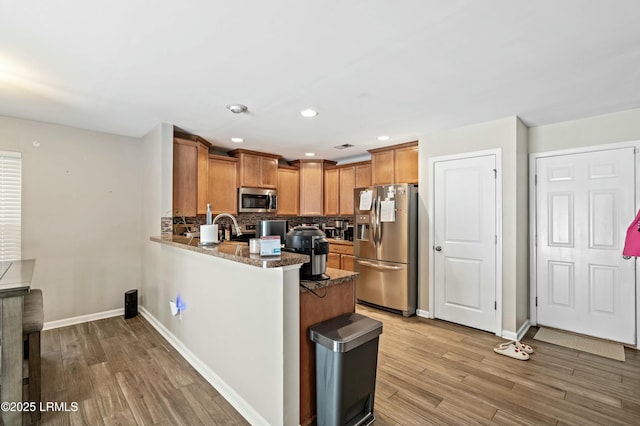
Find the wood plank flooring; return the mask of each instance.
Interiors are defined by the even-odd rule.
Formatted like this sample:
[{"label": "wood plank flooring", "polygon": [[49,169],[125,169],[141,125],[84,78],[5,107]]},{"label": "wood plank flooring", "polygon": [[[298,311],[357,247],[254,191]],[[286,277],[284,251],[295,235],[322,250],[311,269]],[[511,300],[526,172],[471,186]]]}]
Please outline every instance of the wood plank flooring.
[{"label": "wood plank flooring", "polygon": [[[42,402],[67,402],[68,411],[48,411],[43,413],[40,425],[243,425],[248,424],[223,397],[164,340],[141,316],[126,320],[116,317],[42,332]],[[73,402],[78,403],[78,409],[74,412],[69,405]],[[28,424],[28,417],[24,416],[24,424]]]},{"label": "wood plank flooring", "polygon": [[535,349],[529,361],[519,361],[494,353],[493,348],[503,340],[491,334],[445,322],[414,317],[406,318],[358,304],[357,312],[383,322],[383,333],[380,337],[375,402],[376,425],[497,425],[640,425],[640,352],[625,347],[626,362],[620,362],[538,341],[532,338],[537,330],[532,328],[523,340]]},{"label": "wood plank flooring", "polygon": [[[624,363],[533,340],[534,329],[530,330],[525,341],[535,348],[530,361],[518,361],[493,353],[493,347],[503,340],[493,335],[442,321],[403,317],[359,305],[356,311],[384,322],[379,351],[375,405],[376,425],[540,425],[640,425],[640,356],[638,351],[627,348]],[[43,401],[80,403],[77,412],[44,412],[40,425],[185,425],[248,424],[141,316],[127,320],[117,317],[42,332]]]}]

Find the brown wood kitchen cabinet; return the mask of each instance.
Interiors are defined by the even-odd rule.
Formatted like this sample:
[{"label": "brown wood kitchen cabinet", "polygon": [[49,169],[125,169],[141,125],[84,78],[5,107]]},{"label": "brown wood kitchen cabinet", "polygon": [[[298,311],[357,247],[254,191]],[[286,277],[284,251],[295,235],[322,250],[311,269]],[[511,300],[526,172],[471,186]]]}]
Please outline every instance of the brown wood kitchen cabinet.
[{"label": "brown wood kitchen cabinet", "polygon": [[324,188],[323,192],[324,196],[324,216],[335,216],[339,214],[339,202],[340,188],[339,175],[340,169],[338,168],[332,167],[324,170]]},{"label": "brown wood kitchen cabinet", "polygon": [[339,214],[345,216],[355,215],[354,204],[355,173],[355,166],[344,166],[339,169]]},{"label": "brown wood kitchen cabinet", "polygon": [[371,174],[371,161],[366,161],[364,162],[354,163],[355,173],[355,188],[368,187],[372,185]]},{"label": "brown wood kitchen cabinet", "polygon": [[299,172],[298,168],[291,166],[280,166],[277,171],[278,175],[278,197],[277,214],[282,215],[299,215],[299,193],[300,189],[299,176]]},{"label": "brown wood kitchen cabinet", "polygon": [[406,143],[367,151],[371,154],[371,171],[372,185],[377,185],[399,183],[407,183],[418,184],[418,141],[415,141]]},{"label": "brown wood kitchen cabinet", "polygon": [[300,216],[322,216],[324,212],[323,207],[323,188],[324,168],[335,165],[337,162],[326,160],[295,160],[289,163],[299,168],[300,187]]},{"label": "brown wood kitchen cabinet", "polygon": [[278,163],[279,155],[258,152],[241,149],[238,149],[228,152],[228,154],[239,159],[237,187],[242,187],[265,188],[276,189],[278,182]]},{"label": "brown wood kitchen cabinet", "polygon": [[354,196],[353,191],[355,187],[356,167],[353,163],[339,166],[326,168],[324,172],[324,216],[349,216],[354,214],[354,203],[353,205]]},{"label": "brown wood kitchen cabinet", "polygon": [[206,210],[208,186],[208,150],[211,145],[200,137],[189,135],[182,137],[174,137],[173,152],[173,215],[192,217],[198,214],[205,214]]},{"label": "brown wood kitchen cabinet", "polygon": [[237,178],[237,164],[239,160],[236,158],[209,154],[208,159],[208,192],[207,201],[211,204],[212,214],[224,213],[237,214],[238,207],[236,186]]},{"label": "brown wood kitchen cabinet", "polygon": [[327,256],[327,267],[346,270],[350,271],[354,271],[354,262],[355,260],[353,243],[345,241],[342,243],[334,243],[335,240],[331,240],[329,246],[329,253]]}]

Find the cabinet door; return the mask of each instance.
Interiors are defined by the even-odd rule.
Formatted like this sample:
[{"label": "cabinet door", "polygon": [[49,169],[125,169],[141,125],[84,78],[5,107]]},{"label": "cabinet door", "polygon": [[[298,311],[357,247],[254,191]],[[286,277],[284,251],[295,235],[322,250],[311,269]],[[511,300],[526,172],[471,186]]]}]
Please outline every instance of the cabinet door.
[{"label": "cabinet door", "polygon": [[365,164],[355,166],[355,188],[368,187],[372,185],[371,172],[371,163]]},{"label": "cabinet door", "polygon": [[203,144],[198,144],[197,151],[197,214],[206,214],[207,207],[206,209],[208,194],[208,182],[209,178],[208,169],[208,147]]},{"label": "cabinet door", "polygon": [[372,185],[393,184],[394,176],[394,150],[390,150],[388,151],[384,151],[372,153],[371,165],[372,167]]},{"label": "cabinet door", "polygon": [[354,206],[355,171],[355,167],[344,167],[339,169],[339,187],[340,191],[339,206],[339,215],[355,215]]},{"label": "cabinet door", "polygon": [[355,257],[356,256],[343,254],[344,255],[341,255],[341,269],[350,271],[354,271],[354,265]]},{"label": "cabinet door", "polygon": [[299,215],[299,193],[300,189],[299,178],[299,170],[280,168],[277,170],[278,176],[278,204],[277,213],[280,215]]},{"label": "cabinet door", "polygon": [[339,215],[339,197],[340,193],[339,182],[339,169],[336,168],[332,169],[328,169],[324,171],[324,215]]},{"label": "cabinet door", "polygon": [[328,253],[326,267],[331,268],[337,269],[341,269],[341,262],[340,255],[335,253]]},{"label": "cabinet door", "polygon": [[261,187],[261,175],[262,157],[254,154],[246,154],[242,153],[240,157],[240,167],[239,186],[244,187]]},{"label": "cabinet door", "polygon": [[323,216],[323,164],[320,162],[302,162],[300,165],[300,216]]},{"label": "cabinet door", "polygon": [[394,164],[395,174],[395,183],[409,183],[418,184],[418,148],[417,144],[414,146],[410,146],[396,149],[395,152]]},{"label": "cabinet door", "polygon": [[261,178],[260,187],[267,188],[277,188],[278,184],[278,160],[274,158],[262,157],[261,160]]},{"label": "cabinet door", "polygon": [[173,210],[172,215],[176,215],[190,217],[196,216],[197,200],[197,145],[192,142],[179,140],[174,140],[173,155]]},{"label": "cabinet door", "polygon": [[225,213],[236,214],[238,206],[237,199],[237,190],[236,186],[237,178],[237,163],[233,161],[218,159],[210,156],[208,162],[209,167],[208,192],[208,203],[210,203],[214,214]]}]

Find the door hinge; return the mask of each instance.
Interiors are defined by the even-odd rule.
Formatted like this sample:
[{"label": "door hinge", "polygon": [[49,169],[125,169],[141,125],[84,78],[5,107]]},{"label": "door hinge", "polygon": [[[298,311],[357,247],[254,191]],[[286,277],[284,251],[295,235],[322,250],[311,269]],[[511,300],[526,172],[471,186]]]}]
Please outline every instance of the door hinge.
[{"label": "door hinge", "polygon": [[497,235],[498,234],[494,235],[494,242],[496,246],[498,243],[498,239]]},{"label": "door hinge", "polygon": [[497,179],[497,169],[494,168],[493,170],[494,174],[494,178]]},{"label": "door hinge", "polygon": [[534,185],[537,185],[538,177],[536,173],[534,176]]},{"label": "door hinge", "polygon": [[536,295],[535,300],[535,305],[537,308],[538,304],[538,298]]},{"label": "door hinge", "polygon": [[494,310],[497,310],[497,301],[494,301]]}]

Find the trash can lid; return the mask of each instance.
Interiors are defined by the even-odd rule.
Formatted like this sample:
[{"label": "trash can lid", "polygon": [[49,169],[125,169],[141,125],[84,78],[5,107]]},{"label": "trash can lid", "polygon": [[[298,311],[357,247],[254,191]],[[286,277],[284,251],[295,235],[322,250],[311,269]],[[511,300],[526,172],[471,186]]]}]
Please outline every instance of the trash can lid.
[{"label": "trash can lid", "polygon": [[310,339],[315,342],[335,352],[346,352],[362,345],[367,342],[372,340],[382,333],[382,324],[381,322],[357,313],[347,313],[315,325],[310,327]]}]

